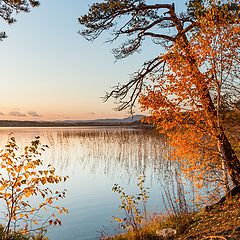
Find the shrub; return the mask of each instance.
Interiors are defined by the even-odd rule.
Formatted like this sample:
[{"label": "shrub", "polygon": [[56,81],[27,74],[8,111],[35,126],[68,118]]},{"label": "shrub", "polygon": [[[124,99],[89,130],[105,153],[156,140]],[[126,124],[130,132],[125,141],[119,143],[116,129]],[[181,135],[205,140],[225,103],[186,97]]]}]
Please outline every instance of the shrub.
[{"label": "shrub", "polygon": [[124,214],[124,218],[113,217],[113,219],[120,223],[120,226],[125,229],[134,230],[139,230],[144,219],[146,220],[147,217],[146,204],[149,197],[148,188],[145,188],[144,185],[145,180],[145,176],[140,176],[138,179],[138,183],[137,185],[139,189],[139,193],[133,195],[129,195],[125,192],[123,188],[117,184],[114,184],[112,191],[117,192],[120,194],[121,204],[119,207],[120,210],[123,210]]},{"label": "shrub", "polygon": [[[22,153],[16,143],[14,136],[10,134],[7,144],[4,149],[0,151],[0,167],[1,171],[0,176],[0,200],[2,203],[6,210],[3,214],[3,219],[7,222],[2,232],[3,235],[2,239],[8,239],[15,234],[15,238],[13,239],[24,239],[23,236],[28,236],[32,233],[43,235],[49,225],[61,225],[61,221],[56,216],[53,211],[47,219],[48,220],[41,218],[41,210],[49,208],[54,209],[59,211],[59,213],[68,211],[67,208],[56,206],[54,202],[61,198],[64,198],[66,190],[53,192],[48,185],[57,184],[63,181],[66,181],[67,177],[62,177],[55,174],[55,170],[50,164],[45,168],[41,159],[41,154],[49,146],[45,145],[41,145],[39,137],[36,137],[29,146],[26,146]],[[21,238],[16,238],[16,237],[20,233]],[[36,202],[40,201],[39,204]]]}]

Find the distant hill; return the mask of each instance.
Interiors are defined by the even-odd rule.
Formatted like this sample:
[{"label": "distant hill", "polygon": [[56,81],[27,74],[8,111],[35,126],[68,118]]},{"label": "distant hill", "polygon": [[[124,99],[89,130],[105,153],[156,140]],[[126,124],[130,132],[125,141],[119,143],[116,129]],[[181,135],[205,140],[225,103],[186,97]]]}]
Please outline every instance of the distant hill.
[{"label": "distant hill", "polygon": [[134,126],[132,125],[137,126],[144,125],[139,121],[145,116],[143,115],[134,115],[129,117],[121,119],[106,119],[86,120],[73,120],[53,121],[26,121],[6,120],[0,120],[0,127],[57,127],[78,126]]},{"label": "distant hill", "polygon": [[144,117],[146,116],[142,115],[134,115],[129,117],[121,119],[116,118],[112,118],[108,119],[109,118],[103,119],[87,120],[69,120],[57,121],[55,122],[70,123],[129,123],[138,122]]}]

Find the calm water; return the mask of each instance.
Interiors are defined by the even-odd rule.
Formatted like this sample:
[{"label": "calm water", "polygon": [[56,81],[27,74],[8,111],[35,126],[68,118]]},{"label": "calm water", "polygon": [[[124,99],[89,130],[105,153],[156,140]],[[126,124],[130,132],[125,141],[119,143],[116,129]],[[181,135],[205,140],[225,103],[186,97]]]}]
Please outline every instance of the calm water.
[{"label": "calm water", "polygon": [[134,129],[126,128],[97,128],[93,127],[90,128],[0,128],[0,140],[1,148],[6,143],[9,133],[13,132],[16,138],[18,145],[24,146],[34,139],[35,136],[41,136],[41,144],[48,144],[50,148],[44,153],[43,158],[46,164],[51,164],[55,166],[56,172],[60,175],[68,175],[69,179],[66,183],[57,186],[57,189],[65,188],[68,190],[65,198],[58,204],[69,209],[69,214],[59,216],[62,221],[62,226],[49,228],[47,235],[50,240],[63,240],[68,239],[90,240],[98,238],[103,227],[109,229],[109,233],[116,233],[116,225],[112,220],[112,216],[121,216],[118,208],[119,196],[111,190],[114,183],[118,183],[125,188],[126,192],[133,193],[137,191],[136,186],[136,181],[138,176],[143,173],[148,177],[145,186],[150,187],[150,199],[148,204],[149,210],[157,212],[165,210],[161,198],[162,186],[172,181],[170,171],[173,168],[168,160],[168,147],[164,142],[160,135],[151,130]]}]

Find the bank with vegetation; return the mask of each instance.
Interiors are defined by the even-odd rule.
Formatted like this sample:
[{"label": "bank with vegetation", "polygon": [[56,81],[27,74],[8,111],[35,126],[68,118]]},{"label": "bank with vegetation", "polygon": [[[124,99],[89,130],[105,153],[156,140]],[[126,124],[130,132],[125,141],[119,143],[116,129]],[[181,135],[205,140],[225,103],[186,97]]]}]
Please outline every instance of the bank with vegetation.
[{"label": "bank with vegetation", "polygon": [[[172,214],[157,216],[153,217],[150,221],[145,223],[141,228],[135,230],[131,229],[127,233],[121,234],[111,237],[104,237],[101,239],[122,240],[148,240],[167,239],[190,240],[201,240],[205,239],[226,240],[240,240],[240,188],[238,187],[233,190],[226,198],[222,198],[219,202],[209,207],[205,207],[198,211],[193,213],[187,212],[181,212],[177,214]],[[169,234],[166,233],[168,229],[176,230]],[[165,231],[165,238],[163,237]]]}]

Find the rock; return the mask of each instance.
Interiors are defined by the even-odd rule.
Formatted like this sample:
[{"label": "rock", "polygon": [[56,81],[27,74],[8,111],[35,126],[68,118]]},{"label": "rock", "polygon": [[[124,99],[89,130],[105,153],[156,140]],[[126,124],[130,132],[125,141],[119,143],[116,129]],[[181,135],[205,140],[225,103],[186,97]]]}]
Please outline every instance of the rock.
[{"label": "rock", "polygon": [[166,229],[157,230],[156,233],[157,236],[162,238],[165,239],[171,238],[175,236],[177,232],[175,229],[169,228],[164,228]]}]

